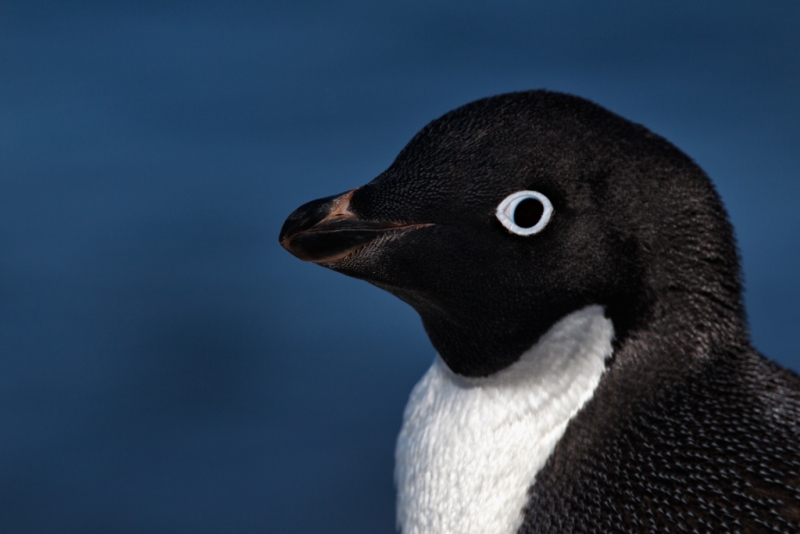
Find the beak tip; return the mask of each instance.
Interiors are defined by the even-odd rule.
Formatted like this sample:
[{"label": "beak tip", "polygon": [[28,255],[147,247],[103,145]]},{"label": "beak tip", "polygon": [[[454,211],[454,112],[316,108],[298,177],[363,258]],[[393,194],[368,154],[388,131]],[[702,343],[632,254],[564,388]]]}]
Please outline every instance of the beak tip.
[{"label": "beak tip", "polygon": [[283,248],[296,257],[304,261],[314,261],[314,255],[309,255],[302,244],[296,243],[298,237],[301,242],[309,241],[309,239],[303,239],[307,231],[322,223],[338,210],[346,210],[353,190],[345,193],[322,198],[303,204],[290,214],[285,221],[278,235],[279,243]]}]

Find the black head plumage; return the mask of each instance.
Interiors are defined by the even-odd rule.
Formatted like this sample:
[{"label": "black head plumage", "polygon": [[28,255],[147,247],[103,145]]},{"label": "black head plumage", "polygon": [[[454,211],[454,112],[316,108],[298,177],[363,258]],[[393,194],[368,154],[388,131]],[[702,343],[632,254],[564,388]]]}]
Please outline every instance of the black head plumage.
[{"label": "black head plumage", "polygon": [[[339,198],[338,216],[329,217],[332,199],[312,232],[288,221],[281,233],[282,244],[299,256],[351,276],[364,279],[398,296],[416,308],[437,351],[455,372],[469,376],[486,376],[510,365],[553,324],[567,314],[589,304],[603,304],[615,327],[618,344],[664,315],[698,326],[698,336],[745,339],[738,260],[731,227],[721,203],[708,178],[690,159],[664,139],[584,99],[544,90],[494,96],[463,106],[430,123],[411,140],[388,169],[371,182]],[[540,192],[552,203],[553,215],[545,228],[531,237],[512,234],[496,217],[496,208],[509,194],[526,190]],[[295,221],[321,209],[314,202],[293,213]],[[330,254],[329,242],[344,243],[337,254]],[[308,257],[313,247],[327,250],[324,255]]]}]

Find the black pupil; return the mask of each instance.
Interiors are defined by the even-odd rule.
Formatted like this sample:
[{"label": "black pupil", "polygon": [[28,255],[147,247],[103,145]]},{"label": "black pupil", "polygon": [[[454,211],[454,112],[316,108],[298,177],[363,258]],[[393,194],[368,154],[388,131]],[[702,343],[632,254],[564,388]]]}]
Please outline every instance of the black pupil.
[{"label": "black pupil", "polygon": [[513,218],[515,223],[522,228],[530,228],[536,225],[541,218],[544,210],[544,207],[540,201],[534,198],[526,198],[519,203],[515,209]]}]

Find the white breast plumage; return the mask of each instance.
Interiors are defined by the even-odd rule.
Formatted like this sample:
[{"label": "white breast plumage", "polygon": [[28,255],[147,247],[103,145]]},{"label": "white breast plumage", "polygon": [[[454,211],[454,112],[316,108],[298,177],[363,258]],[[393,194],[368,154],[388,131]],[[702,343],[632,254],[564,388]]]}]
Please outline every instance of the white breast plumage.
[{"label": "white breast plumage", "polygon": [[486,378],[465,378],[455,374],[438,358],[410,395],[397,445],[395,478],[398,490],[397,522],[403,534],[457,534],[513,533],[520,527],[528,490],[565,430],[569,421],[592,396],[612,351],[613,327],[600,306],[590,306],[567,316],[556,324],[512,366]]}]

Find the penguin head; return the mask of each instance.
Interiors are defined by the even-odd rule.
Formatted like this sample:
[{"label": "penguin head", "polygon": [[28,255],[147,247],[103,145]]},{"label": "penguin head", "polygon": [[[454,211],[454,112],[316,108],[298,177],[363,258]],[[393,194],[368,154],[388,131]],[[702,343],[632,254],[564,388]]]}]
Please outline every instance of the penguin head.
[{"label": "penguin head", "polygon": [[399,297],[416,309],[436,350],[452,371],[465,376],[488,376],[512,364],[561,318],[587,305],[603,305],[616,330],[617,344],[658,317],[670,298],[686,309],[697,309],[695,287],[723,299],[733,316],[741,316],[737,256],[726,214],[709,180],[693,162],[665,140],[584,99],[543,90],[489,97],[463,106],[426,125],[406,146],[387,170],[363,187],[303,205],[290,215],[280,232],[280,244],[297,257],[371,283]]}]

